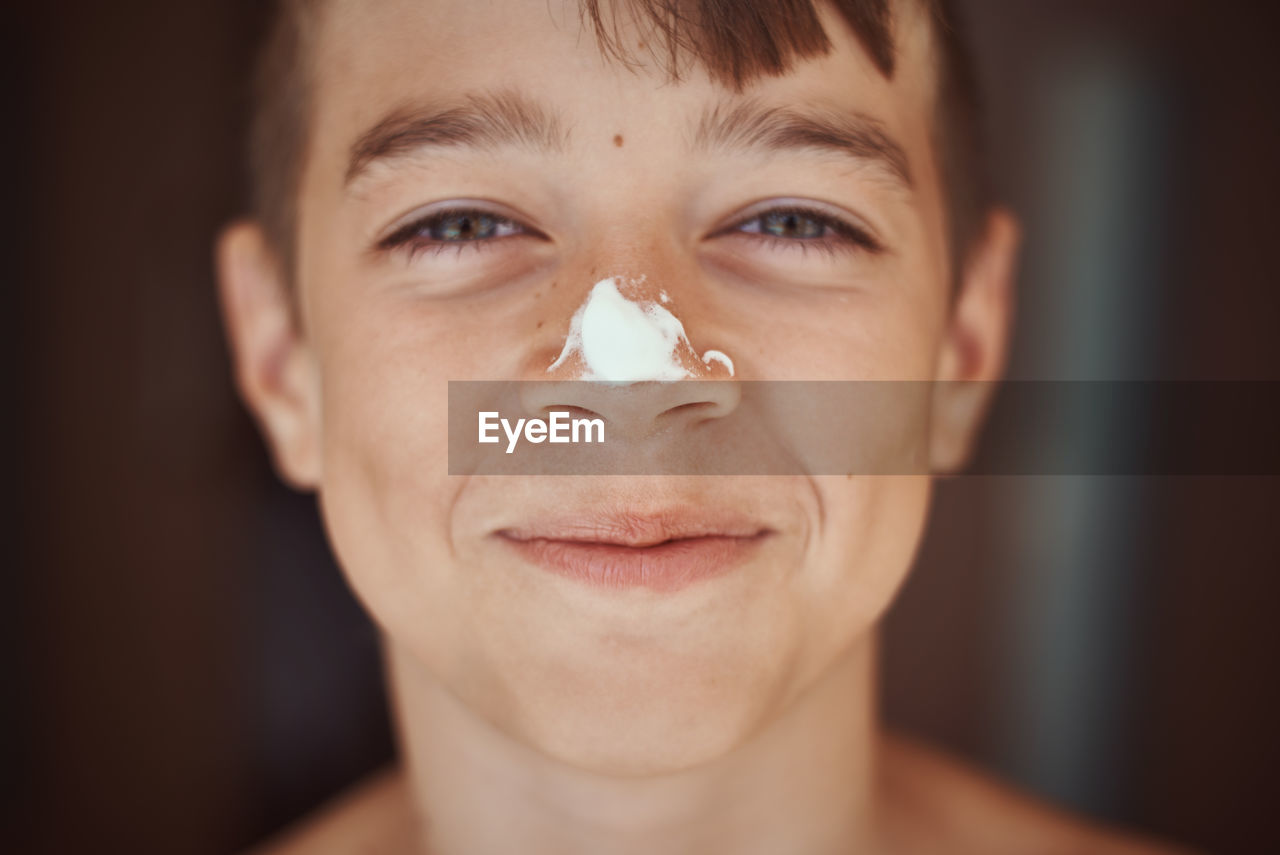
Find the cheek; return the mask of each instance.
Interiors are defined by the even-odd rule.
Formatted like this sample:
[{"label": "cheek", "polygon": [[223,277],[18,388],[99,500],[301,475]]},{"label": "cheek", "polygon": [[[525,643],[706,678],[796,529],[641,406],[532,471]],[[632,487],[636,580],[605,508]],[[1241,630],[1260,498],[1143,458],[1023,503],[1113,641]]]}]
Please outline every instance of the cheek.
[{"label": "cheek", "polygon": [[353,486],[353,480],[363,481],[373,501],[445,474],[440,471],[447,440],[447,377],[433,369],[448,355],[432,345],[438,339],[430,327],[407,325],[388,319],[388,323],[351,323],[344,338],[326,350],[323,368],[323,419],[326,489]]},{"label": "cheek", "polygon": [[723,342],[740,365],[739,378],[757,380],[922,380],[932,378],[944,296],[937,283],[912,281],[909,277],[919,271],[904,271],[899,278],[872,288],[792,297],[769,295],[716,306],[715,321],[725,332]]},{"label": "cheek", "polygon": [[447,522],[454,486],[447,473],[447,365],[450,355],[438,326],[411,317],[350,312],[340,338],[326,339],[322,356],[322,426],[324,465],[319,497],[332,547],[351,585],[376,620],[397,636],[426,631],[446,640],[451,614],[438,604],[458,601],[449,576],[432,568],[444,568],[449,551]]},{"label": "cheek", "polygon": [[395,637],[410,646],[439,674],[454,669],[467,653],[460,646],[467,633],[462,619],[472,610],[483,608],[485,595],[471,575],[449,571],[458,562],[452,527],[465,478],[448,476],[449,380],[520,377],[521,364],[533,358],[535,319],[514,300],[494,300],[485,305],[438,302],[396,293],[348,296],[334,291],[318,320],[315,340],[321,363],[323,468],[320,499],[331,543],[353,589],[376,620]]},{"label": "cheek", "polygon": [[842,649],[870,630],[879,621],[908,574],[920,540],[931,497],[931,479],[926,476],[825,476],[816,480],[823,507],[823,532],[815,545],[806,593],[816,613],[815,625],[823,628],[814,641],[829,650]]}]

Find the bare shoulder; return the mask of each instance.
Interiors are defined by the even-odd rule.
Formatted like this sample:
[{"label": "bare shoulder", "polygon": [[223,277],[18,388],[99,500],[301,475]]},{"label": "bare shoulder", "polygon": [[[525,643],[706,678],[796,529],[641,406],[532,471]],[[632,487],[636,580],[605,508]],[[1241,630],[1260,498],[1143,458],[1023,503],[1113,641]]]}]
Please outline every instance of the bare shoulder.
[{"label": "bare shoulder", "polygon": [[365,779],[301,821],[246,855],[397,855],[412,851],[416,827],[403,773],[397,769],[388,769]]},{"label": "bare shoulder", "polygon": [[886,845],[894,852],[922,852],[1027,853],[1092,853],[1096,855],[1191,855],[1190,851],[1115,829],[1101,827],[1021,793],[941,753],[901,735],[885,734],[881,738],[878,789],[884,814]]}]

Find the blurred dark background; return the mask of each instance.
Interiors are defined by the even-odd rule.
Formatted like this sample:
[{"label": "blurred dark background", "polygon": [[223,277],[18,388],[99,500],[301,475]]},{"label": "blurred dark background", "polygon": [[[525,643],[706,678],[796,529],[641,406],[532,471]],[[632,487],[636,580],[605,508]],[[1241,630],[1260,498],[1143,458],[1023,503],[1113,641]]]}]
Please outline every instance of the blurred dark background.
[{"label": "blurred dark background", "polygon": [[[313,501],[277,485],[253,427],[233,396],[212,283],[210,242],[219,225],[242,209],[248,66],[266,17],[257,0],[136,0],[110,4],[28,4],[9,11],[8,203],[5,374],[12,395],[10,483],[16,495],[0,625],[5,702],[0,709],[0,767],[7,852],[227,853],[261,838],[391,757],[374,631],[350,597],[326,548]],[[1280,704],[1273,658],[1280,647],[1280,572],[1274,477],[963,477],[942,482],[930,535],[886,630],[885,716],[1014,783],[1097,817],[1222,853],[1280,852],[1280,827],[1274,821]],[[1279,15],[1267,4],[1181,0],[974,0],[966,4],[987,95],[995,182],[1028,229],[1012,375],[1022,380],[1280,380],[1280,241]],[[987,443],[1028,431],[997,404]],[[1068,423],[1103,437],[1116,426],[1082,412]],[[1152,421],[1137,426],[1152,436],[1201,428]]]}]

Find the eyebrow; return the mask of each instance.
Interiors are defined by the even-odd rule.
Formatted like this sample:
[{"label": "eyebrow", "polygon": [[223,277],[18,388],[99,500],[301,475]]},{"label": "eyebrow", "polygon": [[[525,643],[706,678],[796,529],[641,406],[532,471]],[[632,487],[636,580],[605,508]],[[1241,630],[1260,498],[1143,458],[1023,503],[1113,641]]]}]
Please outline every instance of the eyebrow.
[{"label": "eyebrow", "polygon": [[[513,90],[488,93],[474,93],[453,104],[397,109],[360,136],[351,149],[345,181],[348,186],[375,163],[410,155],[431,147],[467,147],[491,150],[508,144],[543,151],[562,152],[568,147],[568,133],[561,117],[546,106]],[[842,111],[768,106],[752,99],[744,101],[725,101],[706,109],[699,119],[689,142],[692,151],[702,152],[755,150],[765,153],[793,150],[825,151],[878,165],[909,190],[913,185],[906,150],[889,135],[879,121],[864,115]]]},{"label": "eyebrow", "polygon": [[451,105],[405,108],[393,112],[364,133],[351,148],[345,179],[347,186],[377,162],[408,155],[424,148],[449,147],[497,148],[508,144],[544,150],[563,151],[567,142],[567,135],[560,117],[541,104],[513,91],[469,94],[462,101]]},{"label": "eyebrow", "polygon": [[743,102],[723,102],[707,110],[700,119],[692,138],[692,148],[701,151],[732,150],[757,150],[765,153],[801,149],[826,151],[851,157],[856,160],[878,164],[909,190],[913,185],[909,162],[904,148],[887,132],[879,121],[864,115],[841,111],[767,106],[754,99]]}]

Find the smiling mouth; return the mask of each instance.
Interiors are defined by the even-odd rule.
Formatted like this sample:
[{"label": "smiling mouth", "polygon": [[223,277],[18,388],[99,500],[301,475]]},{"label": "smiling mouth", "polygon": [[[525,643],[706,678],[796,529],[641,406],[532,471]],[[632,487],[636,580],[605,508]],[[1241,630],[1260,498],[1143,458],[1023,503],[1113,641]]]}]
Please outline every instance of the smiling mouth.
[{"label": "smiling mouth", "polygon": [[529,563],[558,575],[601,588],[618,589],[642,588],[670,594],[703,580],[721,576],[744,564],[761,543],[775,532],[758,522],[736,514],[708,512],[696,509],[672,509],[653,514],[597,513],[547,520],[495,532],[495,536]]}]

